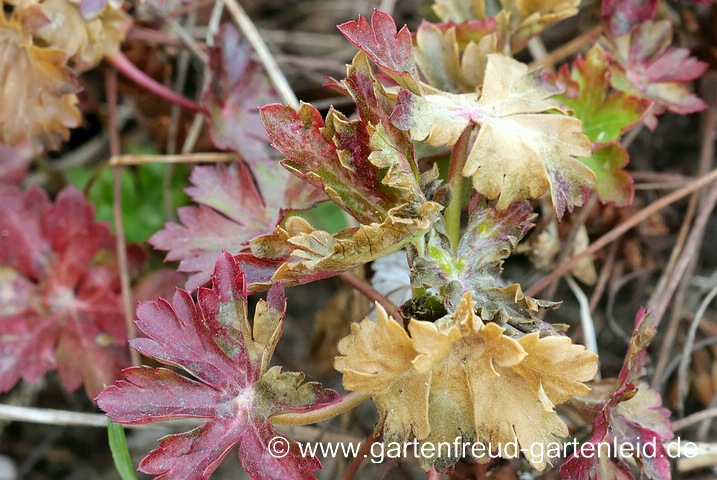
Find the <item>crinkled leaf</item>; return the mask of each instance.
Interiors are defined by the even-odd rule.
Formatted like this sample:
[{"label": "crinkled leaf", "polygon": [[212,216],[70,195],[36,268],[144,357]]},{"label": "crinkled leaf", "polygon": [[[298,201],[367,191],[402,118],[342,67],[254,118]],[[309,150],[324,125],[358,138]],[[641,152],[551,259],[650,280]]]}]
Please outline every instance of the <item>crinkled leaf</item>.
[{"label": "crinkled leaf", "polygon": [[0,391],[8,391],[21,379],[34,383],[47,372],[56,369],[64,386],[71,392],[83,384],[92,398],[107,384],[116,379],[122,367],[127,365],[126,335],[117,268],[113,254],[115,247],[108,225],[94,222],[94,212],[80,192],[71,187],[62,191],[52,205],[40,187],[34,187],[23,193],[16,187],[0,189],[0,231],[5,232],[0,237],[0,290],[7,293],[0,297]]},{"label": "crinkled leaf", "polygon": [[[669,480],[671,476],[669,458],[663,444],[674,436],[670,421],[670,411],[662,406],[661,396],[646,383],[637,381],[643,375],[647,356],[647,348],[655,334],[655,322],[646,310],[642,309],[637,314],[635,326],[615,389],[606,401],[593,422],[593,432],[588,442],[593,444],[595,452],[601,442],[618,445],[629,444],[634,446],[636,452],[645,452],[637,463],[643,476],[656,480]],[[630,480],[634,478],[625,459],[612,451],[610,457],[606,454],[591,457],[571,455],[560,468],[561,475],[567,480],[578,480],[609,479]]]},{"label": "crinkled leaf", "polygon": [[[423,443],[449,442],[461,437],[466,441],[490,442],[494,446],[516,441],[522,446],[538,443],[545,444],[567,434],[567,428],[553,410],[553,406],[589,389],[582,383],[593,377],[597,369],[596,356],[564,337],[539,338],[537,332],[516,340],[504,335],[504,329],[493,323],[485,324],[476,316],[470,294],[466,294],[453,313],[433,323],[411,320],[407,332],[391,321],[379,306],[379,320],[375,324],[367,319],[352,328],[351,335],[341,340],[335,367],[344,374],[345,388],[372,394],[381,414],[380,422],[386,441],[407,441],[413,437]],[[426,457],[421,462],[427,467],[446,468],[458,459]],[[546,459],[531,455],[527,448],[524,453],[533,466],[541,470],[546,467]]]},{"label": "crinkled leaf", "polygon": [[[707,64],[689,56],[689,50],[682,48],[671,48],[672,34],[672,26],[668,20],[643,22],[633,30],[621,36],[602,40],[606,49],[616,62],[610,64],[610,79],[612,86],[618,90],[642,96],[656,103],[658,108],[651,113],[658,114],[666,109],[679,114],[689,114],[705,109],[707,105],[694,94],[690,92],[684,84],[701,76],[707,68]],[[656,121],[654,116],[645,120],[649,127],[654,129]]]},{"label": "crinkled leaf", "polygon": [[125,34],[131,23],[130,19],[120,6],[116,6],[114,2],[107,2],[102,9],[85,7],[82,13],[83,5],[70,0],[44,0],[39,4],[42,11],[50,21],[37,32],[37,36],[52,47],[62,50],[71,56],[75,69],[80,72],[90,69],[100,63],[103,57],[115,55],[119,50],[120,43],[124,40]]},{"label": "crinkled leaf", "polygon": [[344,230],[332,235],[324,231],[316,230],[300,217],[292,217],[288,219],[284,228],[278,227],[275,233],[254,239],[251,244],[252,253],[256,258],[278,261],[278,266],[275,270],[267,269],[263,273],[272,275],[253,279],[255,283],[251,287],[262,289],[277,281],[287,285],[293,285],[306,283],[338,274],[391,253],[401,248],[414,237],[421,235],[430,227],[441,207],[432,201],[417,205],[404,204],[389,211],[386,221]]},{"label": "crinkled leaf", "polygon": [[242,161],[231,165],[203,166],[195,167],[190,178],[193,186],[187,189],[188,196],[201,205],[178,208],[178,215],[182,224],[166,223],[165,229],[152,236],[149,241],[155,248],[168,251],[167,259],[173,261],[180,260],[180,271],[195,273],[187,281],[187,288],[192,290],[208,281],[217,255],[224,249],[236,254],[247,247],[250,240],[260,235],[271,232],[282,220],[286,210],[308,208],[319,200],[314,189],[305,189],[303,184],[293,182],[291,175],[276,174],[276,164],[272,170],[269,164],[260,163],[251,168]]},{"label": "crinkled leaf", "polygon": [[389,75],[401,86],[415,93],[420,91],[417,72],[414,60],[414,55],[411,34],[406,26],[398,30],[394,21],[390,15],[380,10],[374,9],[370,24],[364,17],[359,16],[358,20],[347,22],[338,26],[339,31],[352,43],[367,54],[383,71]]},{"label": "crinkled leaf", "polygon": [[399,103],[392,116],[395,126],[410,131],[412,138],[434,145],[453,145],[467,126],[475,124],[481,126],[466,161],[462,175],[472,176],[475,189],[490,199],[498,199],[497,207],[502,210],[515,201],[539,197],[550,188],[554,209],[559,217],[576,205],[581,206],[594,181],[594,174],[576,158],[591,155],[590,141],[582,132],[582,123],[577,119],[551,112],[567,112],[559,101],[549,98],[554,94],[539,85],[524,64],[498,54],[489,54],[481,95],[440,93],[418,96],[404,90],[399,93]]},{"label": "crinkled leaf", "polygon": [[79,86],[74,75],[66,66],[68,55],[60,50],[52,48],[40,48],[33,45],[31,35],[35,32],[23,30],[29,26],[37,27],[47,21],[37,5],[24,8],[16,7],[9,20],[4,13],[0,17],[0,141],[13,147],[29,140],[35,145],[56,149],[69,136],[69,129],[80,125],[81,115],[76,105]]},{"label": "crinkled leaf", "polygon": [[132,346],[143,354],[166,364],[180,367],[194,377],[189,378],[164,368],[132,367],[124,371],[126,379],[104,390],[97,399],[99,405],[114,421],[127,424],[144,423],[182,417],[206,418],[207,422],[192,431],[168,436],[160,439],[160,446],[142,460],[139,469],[158,478],[184,480],[207,479],[231,448],[239,444],[239,456],[245,469],[253,479],[313,479],[311,472],[322,467],[316,458],[301,456],[297,445],[293,442],[286,457],[276,458],[266,454],[269,440],[278,435],[267,419],[273,414],[287,409],[300,410],[315,408],[339,401],[338,395],[314,382],[302,383],[303,375],[296,373],[282,373],[279,367],[268,368],[270,358],[281,335],[286,304],[282,288],[276,285],[257,306],[253,326],[249,322],[247,312],[247,294],[242,271],[232,256],[225,252],[218,257],[213,276],[213,289],[200,288],[196,304],[187,291],[177,290],[172,303],[162,300],[139,304],[137,325],[149,337],[132,340]]},{"label": "crinkled leaf", "polygon": [[[278,104],[261,107],[261,114],[268,134],[276,148],[287,157],[284,165],[311,185],[324,190],[332,200],[362,223],[381,222],[385,220],[390,209],[420,195],[420,189],[411,167],[414,158],[407,159],[406,155],[412,155],[412,147],[399,149],[392,158],[380,153],[392,148],[393,143],[382,123],[369,128],[369,124],[361,120],[350,121],[337,111],[330,110],[325,123],[318,111],[311,105],[302,103],[299,111]],[[358,80],[356,75],[349,77]]]}]

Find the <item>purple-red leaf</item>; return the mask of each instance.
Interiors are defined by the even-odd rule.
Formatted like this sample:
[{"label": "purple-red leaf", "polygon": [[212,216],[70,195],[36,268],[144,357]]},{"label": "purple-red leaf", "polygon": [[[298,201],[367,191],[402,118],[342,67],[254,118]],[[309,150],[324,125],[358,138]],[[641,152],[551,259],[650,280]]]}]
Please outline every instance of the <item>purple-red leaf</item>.
[{"label": "purple-red leaf", "polygon": [[128,364],[124,319],[119,287],[119,277],[114,259],[114,240],[106,223],[94,223],[94,211],[79,191],[69,188],[62,190],[53,206],[39,186],[25,192],[12,187],[0,189],[0,264],[0,289],[9,293],[0,297],[0,391],[8,391],[21,379],[34,383],[47,372],[56,369],[65,387],[71,392],[83,384],[92,399],[104,386],[118,377],[120,369]]},{"label": "purple-red leaf", "polygon": [[406,25],[399,30],[390,15],[380,10],[375,9],[372,15],[370,24],[364,17],[359,16],[358,20],[347,22],[338,26],[339,31],[352,43],[367,54],[378,67],[393,78],[398,84],[414,93],[420,92],[416,67],[414,61],[412,37]]},{"label": "purple-red leaf", "polygon": [[[644,308],[637,313],[635,326],[618,380],[617,388],[607,400],[593,422],[593,433],[587,443],[592,445],[591,449],[581,445],[582,451],[602,452],[591,456],[575,453],[568,458],[559,470],[565,480],[634,480],[633,476],[622,455],[621,446],[630,446],[635,457],[640,457],[638,464],[643,475],[654,480],[671,480],[669,457],[663,444],[673,437],[669,409],[663,408],[660,394],[650,388],[648,384],[638,381],[643,374],[647,356],[647,348],[655,334],[655,322]],[[617,446],[619,450],[607,453],[599,448],[604,443]]]},{"label": "purple-red leaf", "polygon": [[617,36],[625,34],[641,22],[647,21],[652,19],[657,11],[658,0],[602,0],[601,15],[603,19],[607,24],[611,33]]},{"label": "purple-red leaf", "polygon": [[302,383],[303,375],[296,373],[282,373],[278,367],[268,368],[270,358],[281,335],[286,304],[282,288],[277,285],[270,290],[266,300],[258,303],[253,325],[249,323],[244,275],[236,260],[224,251],[217,260],[213,275],[213,289],[200,288],[196,303],[186,291],[177,290],[172,303],[162,300],[140,304],[137,313],[139,328],[149,337],[132,340],[133,348],[162,363],[179,367],[195,378],[189,378],[165,368],[133,367],[125,370],[125,379],[103,391],[97,399],[99,406],[115,421],[127,424],[145,423],[183,417],[207,418],[207,422],[192,431],[168,436],[160,440],[160,446],[142,460],[139,470],[167,480],[196,480],[209,478],[228,451],[238,444],[240,460],[252,479],[270,480],[312,479],[311,472],[322,468],[317,458],[301,456],[297,445],[292,443],[286,456],[277,459],[268,454],[268,442],[278,435],[267,419],[278,411],[311,409],[337,402],[338,394],[315,383]]},{"label": "purple-red leaf", "polygon": [[182,224],[168,223],[164,229],[150,238],[150,242],[155,248],[168,251],[167,260],[180,261],[179,271],[195,273],[187,281],[186,287],[192,291],[208,281],[217,255],[224,249],[236,254],[247,246],[249,241],[257,236],[271,232],[282,220],[286,210],[300,210],[308,208],[321,200],[323,194],[295,180],[292,175],[277,169],[277,164],[256,163],[251,169],[243,161],[228,166],[224,165],[195,167],[190,178],[193,185],[187,189],[187,194],[200,205],[179,208],[178,215]]}]

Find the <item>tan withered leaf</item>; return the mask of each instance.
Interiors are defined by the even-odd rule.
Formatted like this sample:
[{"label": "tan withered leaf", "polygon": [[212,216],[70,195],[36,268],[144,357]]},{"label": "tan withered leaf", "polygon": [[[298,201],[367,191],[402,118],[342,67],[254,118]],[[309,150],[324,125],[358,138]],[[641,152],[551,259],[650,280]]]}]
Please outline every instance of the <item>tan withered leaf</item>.
[{"label": "tan withered leaf", "polygon": [[399,94],[399,103],[392,116],[395,125],[409,131],[413,139],[427,142],[432,145],[453,145],[464,129],[473,124],[481,126],[467,159],[462,175],[472,176],[475,189],[490,199],[498,199],[497,208],[503,210],[515,201],[540,196],[550,189],[554,208],[559,218],[568,209],[581,205],[595,181],[595,174],[575,157],[589,157],[592,153],[590,140],[582,133],[582,123],[578,119],[566,116],[568,110],[559,101],[550,98],[554,93],[542,87],[528,71],[527,65],[499,54],[489,54],[481,94],[459,94],[442,93],[419,96],[404,90]]},{"label": "tan withered leaf", "polygon": [[[376,324],[367,319],[352,328],[352,334],[339,342],[340,357],[336,358],[335,367],[344,374],[344,385],[347,389],[371,393],[381,414],[381,423],[386,441],[405,441],[414,437],[422,443],[452,442],[461,436],[466,441],[479,441],[494,447],[516,441],[520,447],[551,442],[568,434],[567,428],[552,407],[588,390],[583,383],[591,379],[597,371],[597,356],[572,343],[568,337],[541,337],[536,332],[516,340],[504,335],[504,329],[493,322],[484,324],[475,314],[470,294],[466,294],[452,315],[444,317],[434,323],[412,320],[407,327],[410,335],[379,308],[379,318]],[[454,458],[422,458],[424,467],[444,468],[458,459]],[[524,454],[535,468],[542,470],[547,464],[546,460],[525,450]]]},{"label": "tan withered leaf", "polygon": [[282,263],[267,283],[258,282],[255,287],[267,287],[278,281],[285,285],[294,285],[328,277],[374,260],[399,249],[415,236],[420,235],[430,228],[433,218],[443,208],[438,204],[433,202],[404,204],[389,210],[385,221],[343,230],[335,234],[315,229],[301,217],[289,217],[284,228],[278,226],[275,233],[258,237],[251,242],[252,255],[262,259],[281,259]]},{"label": "tan withered leaf", "polygon": [[17,145],[28,139],[39,145],[51,148],[58,148],[60,144],[68,135],[69,129],[79,125],[81,118],[80,112],[76,106],[78,100],[75,94],[79,89],[75,76],[66,66],[67,55],[60,50],[48,48],[39,48],[33,45],[31,36],[33,32],[25,30],[28,26],[42,24],[44,16],[33,6],[22,9],[22,18],[16,12],[8,19],[4,13],[0,16],[0,143]]},{"label": "tan withered leaf", "polygon": [[37,36],[53,47],[67,52],[72,58],[75,69],[79,72],[87,70],[97,65],[104,56],[112,56],[118,52],[120,43],[124,39],[126,31],[130,24],[130,19],[121,8],[115,8],[110,1],[106,7],[89,18],[85,18],[80,11],[80,4],[69,0],[45,0],[40,3],[40,8],[51,21],[37,32]]}]

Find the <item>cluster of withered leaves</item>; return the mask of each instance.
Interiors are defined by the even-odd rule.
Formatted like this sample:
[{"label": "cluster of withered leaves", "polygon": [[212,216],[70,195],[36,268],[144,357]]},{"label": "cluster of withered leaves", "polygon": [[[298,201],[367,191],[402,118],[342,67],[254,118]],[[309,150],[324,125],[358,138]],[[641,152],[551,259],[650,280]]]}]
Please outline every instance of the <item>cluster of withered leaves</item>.
[{"label": "cluster of withered leaves", "polygon": [[[580,451],[572,454],[561,467],[560,474],[567,480],[606,479],[633,480],[633,476],[627,458],[635,462],[641,473],[651,479],[669,480],[671,476],[669,460],[664,444],[674,436],[669,418],[671,412],[662,406],[661,395],[640,379],[644,376],[647,357],[647,349],[656,332],[656,325],[646,310],[640,310],[636,317],[635,326],[617,382],[617,386],[609,396],[593,421],[592,434],[588,441],[589,447],[581,444]],[[632,446],[633,451],[625,450],[626,445]],[[583,453],[593,451],[593,455]]]},{"label": "cluster of withered leaves", "polygon": [[134,424],[188,417],[209,419],[205,424],[189,432],[171,435],[160,440],[160,446],[143,459],[139,470],[166,479],[187,480],[208,478],[231,448],[239,443],[239,456],[245,469],[253,479],[274,480],[314,478],[311,472],[322,467],[318,459],[301,454],[297,444],[287,442],[285,452],[280,449],[283,444],[268,445],[272,439],[281,438],[269,422],[269,417],[280,411],[297,411],[313,409],[334,403],[340,399],[336,392],[324,389],[315,382],[303,383],[303,373],[282,372],[280,367],[269,367],[274,350],[282,333],[286,303],[282,287],[276,284],[257,306],[252,325],[248,319],[246,282],[240,267],[232,256],[225,252],[218,257],[212,278],[213,289],[199,288],[197,304],[185,290],[177,290],[171,304],[163,299],[139,304],[137,325],[149,337],[132,340],[131,345],[141,353],[164,364],[181,368],[195,378],[190,378],[165,368],[132,367],[124,370],[125,379],[104,390],[96,402],[117,422]]},{"label": "cluster of withered leaves", "polygon": [[[484,324],[475,313],[476,304],[467,293],[452,314],[433,322],[411,320],[406,330],[379,308],[378,322],[367,320],[353,325],[351,335],[341,340],[335,366],[344,376],[344,384],[347,389],[371,393],[381,415],[380,425],[386,441],[406,441],[414,437],[424,443],[452,442],[458,437],[467,442],[477,441],[495,448],[516,441],[522,448],[534,444],[546,444],[568,434],[567,427],[554,411],[554,406],[589,390],[582,382],[592,379],[597,370],[597,356],[563,336],[542,337],[536,332],[514,339],[504,334],[505,329],[492,322]],[[452,465],[458,458],[428,457],[421,460],[426,468],[432,465],[439,470]],[[532,465],[541,471],[546,465],[546,458],[526,454]]]},{"label": "cluster of withered leaves", "polygon": [[76,95],[80,89],[76,74],[95,66],[106,55],[113,55],[118,49],[129,22],[120,5],[90,0],[18,0],[3,3],[3,12],[0,19],[0,117],[0,143],[16,146],[30,140],[36,148],[42,147],[56,149],[69,134],[69,129],[79,125],[81,118]]},{"label": "cluster of withered leaves", "polygon": [[119,288],[119,278],[114,252],[114,240],[107,224],[94,223],[94,210],[79,191],[69,188],[61,192],[53,205],[41,188],[34,187],[23,193],[15,187],[0,189],[0,231],[0,323],[0,391],[9,391],[21,378],[29,382],[36,382],[49,371],[57,370],[64,386],[71,392],[83,384],[91,399],[119,375],[120,369],[128,364],[125,323]]}]

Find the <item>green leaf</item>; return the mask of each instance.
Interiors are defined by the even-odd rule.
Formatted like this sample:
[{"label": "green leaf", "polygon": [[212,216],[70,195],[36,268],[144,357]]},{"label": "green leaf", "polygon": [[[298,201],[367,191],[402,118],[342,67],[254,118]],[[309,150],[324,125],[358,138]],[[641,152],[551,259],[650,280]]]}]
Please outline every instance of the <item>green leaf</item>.
[{"label": "green leaf", "polygon": [[122,425],[115,423],[108,419],[108,435],[109,443],[113,459],[117,470],[123,480],[136,480],[136,477],[127,445],[124,429]]},{"label": "green leaf", "polygon": [[616,206],[623,206],[631,204],[634,194],[633,181],[629,174],[622,169],[629,163],[628,151],[616,142],[599,148],[589,158],[581,158],[582,162],[594,172],[597,178],[595,190],[602,202],[614,202]]},{"label": "green leaf", "polygon": [[583,122],[585,135],[594,143],[607,143],[619,140],[620,136],[635,125],[642,119],[651,103],[650,101],[624,92],[610,93],[608,62],[605,51],[597,44],[587,54],[585,58],[577,58],[571,68],[564,66],[557,75],[557,83],[566,87],[566,92],[557,97],[573,110],[576,117]]}]

